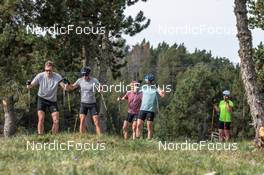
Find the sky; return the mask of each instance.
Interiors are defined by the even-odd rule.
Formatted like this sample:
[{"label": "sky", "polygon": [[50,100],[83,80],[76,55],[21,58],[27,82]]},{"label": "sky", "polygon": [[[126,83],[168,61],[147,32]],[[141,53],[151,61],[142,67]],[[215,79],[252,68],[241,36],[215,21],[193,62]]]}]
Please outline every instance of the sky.
[{"label": "sky", "polygon": [[[234,0],[149,0],[146,2],[140,2],[134,6],[126,8],[126,15],[130,15],[135,16],[141,9],[147,18],[151,19],[151,23],[149,27],[140,33],[132,37],[126,35],[127,43],[131,46],[141,42],[145,38],[152,46],[156,47],[160,43],[164,41],[170,44],[178,43],[176,44],[184,43],[190,53],[196,49],[211,51],[213,56],[225,57],[234,63],[239,63],[238,51],[239,47],[238,41],[236,37],[236,19],[233,12],[234,6]],[[264,32],[258,29],[252,30],[253,38],[253,45],[256,46],[262,41],[264,41]]]}]

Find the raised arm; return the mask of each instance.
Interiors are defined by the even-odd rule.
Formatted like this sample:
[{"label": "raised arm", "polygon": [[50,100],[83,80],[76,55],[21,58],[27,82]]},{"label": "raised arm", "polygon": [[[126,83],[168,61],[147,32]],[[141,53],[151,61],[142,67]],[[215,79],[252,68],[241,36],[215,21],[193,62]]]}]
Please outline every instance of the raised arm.
[{"label": "raised arm", "polygon": [[160,89],[159,86],[157,90],[157,91],[159,95],[163,98],[165,95],[165,91]]},{"label": "raised arm", "polygon": [[118,97],[117,100],[118,101],[122,101],[128,99],[127,93],[122,97]]},{"label": "raised arm", "polygon": [[[227,101],[225,102],[226,106],[227,109],[229,113],[230,111],[230,113],[233,112],[233,104],[231,102]],[[231,104],[230,105],[230,103],[231,103]]]}]

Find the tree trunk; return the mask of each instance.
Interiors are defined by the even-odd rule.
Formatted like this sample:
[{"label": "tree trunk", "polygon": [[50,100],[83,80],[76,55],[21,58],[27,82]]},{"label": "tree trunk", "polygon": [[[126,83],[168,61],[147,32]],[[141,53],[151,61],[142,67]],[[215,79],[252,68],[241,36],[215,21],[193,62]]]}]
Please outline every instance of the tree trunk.
[{"label": "tree trunk", "polygon": [[4,116],[5,120],[4,125],[4,135],[5,137],[9,137],[15,134],[16,128],[16,119],[14,115],[14,103],[13,96],[10,97],[6,98],[5,97],[2,101],[2,105],[4,110]]},{"label": "tree trunk", "polygon": [[253,59],[253,55],[252,36],[251,32],[248,27],[247,6],[247,0],[235,0],[235,9],[234,11],[236,16],[237,24],[237,29],[238,33],[237,35],[239,42],[240,49],[239,54],[241,61],[241,71],[242,79],[244,84],[247,97],[247,101],[250,107],[250,110],[256,132],[255,139],[255,143],[259,146],[264,146],[264,143],[259,136],[259,132],[260,128],[264,126],[264,114],[263,103],[260,92],[257,86],[256,75]]},{"label": "tree trunk", "polygon": [[[101,56],[99,66],[99,79],[100,83],[104,85],[107,84],[107,75],[108,67],[110,60],[110,54],[108,48],[109,50],[109,43],[108,39],[109,33],[107,30],[106,32],[102,39],[101,53],[100,56]],[[100,116],[102,132],[109,132],[110,126],[107,124],[110,122],[108,117],[108,112],[104,105],[105,102],[102,101],[107,99],[104,98],[103,100],[102,96],[101,96],[99,104],[100,104]],[[102,95],[104,95],[103,93]]]},{"label": "tree trunk", "polygon": [[85,46],[83,44],[82,47],[82,52],[81,50],[82,55],[81,53],[83,63],[83,67],[86,67],[87,66],[89,61],[88,58]]},{"label": "tree trunk", "polygon": [[[106,132],[107,130],[107,112],[104,106],[104,103],[102,98],[99,99],[100,112],[99,110],[100,115],[100,119],[102,132]],[[100,62],[100,63],[99,80],[101,84],[106,84],[107,82],[106,78],[107,76],[107,67],[105,63],[104,62]],[[103,93],[102,95],[104,95]]]}]

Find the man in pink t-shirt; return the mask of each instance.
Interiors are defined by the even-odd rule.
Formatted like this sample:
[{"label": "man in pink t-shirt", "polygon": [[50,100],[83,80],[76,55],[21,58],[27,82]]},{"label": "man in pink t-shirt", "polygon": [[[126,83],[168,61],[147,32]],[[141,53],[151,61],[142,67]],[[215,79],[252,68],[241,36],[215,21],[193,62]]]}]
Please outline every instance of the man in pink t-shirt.
[{"label": "man in pink t-shirt", "polygon": [[139,112],[141,104],[142,97],[142,93],[138,92],[138,87],[139,83],[136,81],[132,81],[130,85],[131,87],[131,91],[128,91],[121,99],[120,97],[117,99],[118,101],[123,100],[128,100],[128,115],[127,120],[126,118],[123,125],[123,129],[124,137],[127,141],[128,137],[128,128],[131,123],[132,123],[132,128],[133,134],[132,136],[134,140],[136,136],[137,119]]}]

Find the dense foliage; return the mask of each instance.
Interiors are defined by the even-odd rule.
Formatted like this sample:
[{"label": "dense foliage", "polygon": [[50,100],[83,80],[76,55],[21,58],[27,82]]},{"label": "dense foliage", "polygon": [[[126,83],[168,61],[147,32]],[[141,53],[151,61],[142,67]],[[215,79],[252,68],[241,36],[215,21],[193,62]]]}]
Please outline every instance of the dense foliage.
[{"label": "dense foliage", "polygon": [[[222,90],[229,89],[232,93],[232,99],[236,105],[234,110],[232,131],[235,137],[245,137],[252,136],[254,130],[251,130],[249,125],[250,121],[249,108],[246,103],[245,95],[240,75],[240,70],[239,65],[235,65],[225,58],[214,58],[211,53],[204,50],[197,50],[193,53],[189,53],[183,44],[175,44],[171,46],[165,43],[159,44],[157,48],[152,48],[148,42],[144,41],[142,43],[134,47],[128,58],[128,65],[124,72],[125,77],[132,79],[142,79],[147,70],[157,75],[157,82],[160,86],[165,85],[171,85],[172,92],[166,94],[165,98],[159,100],[161,111],[157,115],[156,127],[155,127],[157,136],[164,139],[174,139],[178,137],[186,137],[199,139],[203,138],[207,138],[210,129],[217,130],[218,115],[214,115],[214,121],[212,127],[212,114],[213,104],[217,104],[222,98]],[[129,72],[127,76],[125,75],[127,70]]]},{"label": "dense foliage", "polygon": [[[213,57],[210,52],[196,49],[192,54],[183,44],[170,45],[164,42],[159,44],[155,49],[146,39],[129,50],[121,34],[133,36],[148,27],[150,22],[141,10],[136,17],[124,16],[125,9],[140,1],[123,0],[107,1],[83,1],[73,0],[61,1],[57,0],[35,1],[17,0],[13,1],[1,1],[0,8],[0,82],[0,97],[16,95],[18,99],[15,108],[18,119],[18,125],[20,129],[26,132],[34,131],[36,127],[36,89],[31,92],[31,105],[28,113],[28,99],[25,84],[26,80],[31,78],[43,69],[44,62],[49,59],[55,62],[57,71],[74,82],[78,77],[78,72],[83,65],[90,65],[93,69],[93,75],[103,82],[109,84],[128,83],[132,80],[142,80],[146,73],[151,72],[156,75],[157,83],[162,86],[171,85],[171,92],[167,93],[165,98],[159,100],[160,109],[155,122],[155,135],[163,139],[173,139],[177,137],[202,138],[206,137],[209,129],[217,130],[217,115],[214,115],[214,121],[212,127],[212,105],[222,100],[222,90],[229,89],[232,93],[232,99],[235,105],[232,130],[233,136],[241,138],[246,137],[252,137],[253,131],[250,126],[251,120],[240,75],[240,67],[232,63],[226,58]],[[27,26],[51,27],[55,24],[62,27],[71,24],[83,26],[89,25],[106,28],[106,33],[102,35],[78,35],[73,33],[68,35],[35,34],[26,32]],[[79,107],[79,92],[67,93],[69,100],[59,91],[59,102],[61,113],[61,129],[72,131]],[[125,103],[118,104],[115,99],[123,93],[110,92],[105,94],[109,118],[111,122],[108,126],[110,131],[121,133],[122,120],[127,116]],[[263,43],[255,49],[255,58],[256,68],[258,72],[259,84],[263,87],[264,76],[263,71]],[[262,23],[258,22],[263,16],[261,0],[257,3],[251,3],[252,26],[262,28]],[[50,117],[46,118],[47,131],[50,129]],[[4,122],[2,116],[0,123]]]}]

